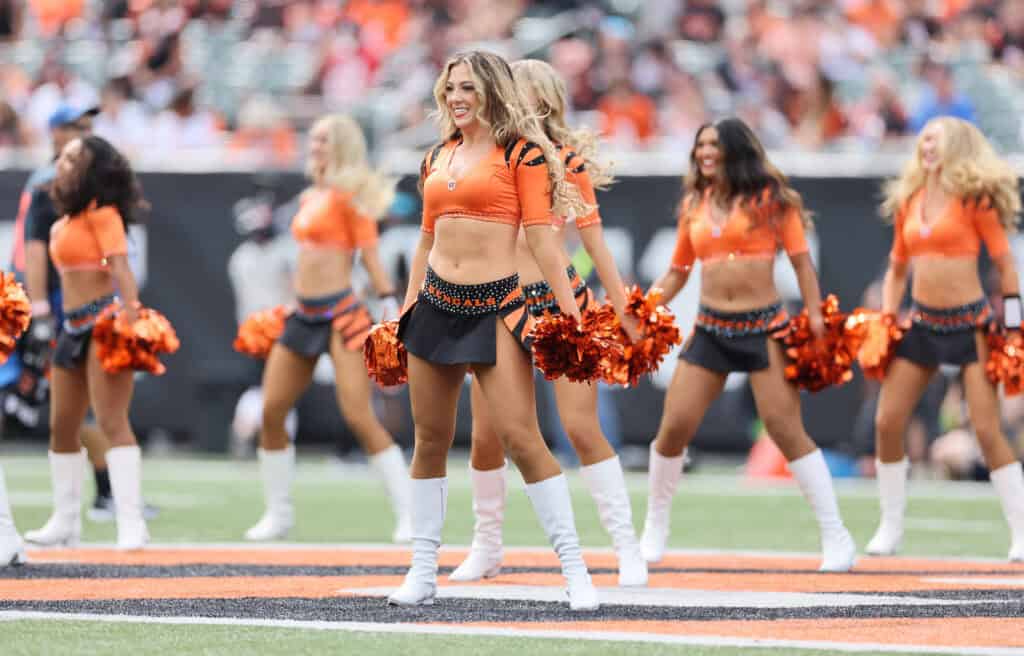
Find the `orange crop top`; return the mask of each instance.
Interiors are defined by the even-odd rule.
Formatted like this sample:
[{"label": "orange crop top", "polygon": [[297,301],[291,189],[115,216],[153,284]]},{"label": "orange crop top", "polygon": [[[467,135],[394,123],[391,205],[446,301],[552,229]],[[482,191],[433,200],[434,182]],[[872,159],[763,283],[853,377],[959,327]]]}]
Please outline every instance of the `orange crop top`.
[{"label": "orange crop top", "polygon": [[946,209],[927,227],[922,222],[922,206],[923,192],[919,190],[910,196],[896,213],[893,244],[890,257],[893,262],[905,262],[912,257],[924,255],[934,255],[942,257],[975,257],[979,255],[981,240],[984,242],[991,258],[998,258],[1009,252],[1009,244],[1006,231],[989,199],[974,202],[959,198],[952,199]]},{"label": "orange crop top", "polygon": [[61,272],[71,270],[104,270],[108,268],[107,257],[114,255],[127,255],[127,240],[123,221],[117,209],[111,206],[90,209],[71,217],[65,216],[55,223],[51,229],[49,247],[49,252],[56,269]]},{"label": "orange crop top", "polygon": [[376,221],[358,211],[352,204],[350,195],[333,189],[314,189],[307,190],[301,199],[299,210],[293,219],[291,227],[292,235],[300,245],[349,251],[371,246],[377,243],[378,229]]},{"label": "orange crop top", "polygon": [[454,139],[431,150],[425,158],[421,167],[423,202],[422,231],[433,232],[436,221],[454,217],[462,217],[511,225],[552,224],[552,198],[549,186],[548,172],[543,153],[537,145],[521,139],[504,148],[497,146],[457,180],[450,175],[449,168],[454,153],[461,140]]},{"label": "orange crop top", "polygon": [[680,212],[676,247],[672,259],[672,269],[688,270],[697,258],[705,262],[725,259],[758,257],[773,258],[781,246],[790,256],[807,252],[808,248],[801,216],[796,208],[790,208],[778,223],[770,223],[766,218],[754,219],[748,210],[738,207],[734,208],[721,228],[712,225],[709,217],[710,207],[710,190],[706,190],[691,220],[687,221],[685,209]]},{"label": "orange crop top", "polygon": [[586,205],[593,208],[586,216],[576,218],[575,222],[578,229],[601,224],[601,218],[597,208],[596,195],[589,175],[585,168],[584,159],[566,147],[562,145],[559,152],[564,158],[567,181],[577,187],[583,200]]}]

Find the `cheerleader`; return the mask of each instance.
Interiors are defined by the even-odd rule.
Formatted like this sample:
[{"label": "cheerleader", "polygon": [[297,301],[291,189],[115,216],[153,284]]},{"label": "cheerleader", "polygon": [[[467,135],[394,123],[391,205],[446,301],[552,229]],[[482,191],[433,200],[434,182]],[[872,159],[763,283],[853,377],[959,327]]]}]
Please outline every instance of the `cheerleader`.
[{"label": "cheerleader", "polygon": [[1022,314],[1018,276],[1006,233],[1015,228],[1021,206],[1017,177],[1009,165],[998,156],[976,127],[960,119],[944,117],[931,120],[920,133],[915,152],[899,178],[887,182],[882,212],[894,220],[894,238],[883,288],[883,312],[896,316],[913,265],[911,326],[897,345],[882,385],[875,421],[877,470],[882,520],[866,551],[877,556],[897,552],[903,535],[908,463],[904,451],[904,434],[914,408],[936,370],[942,364],[960,366],[970,418],[1012,534],[1010,561],[1024,561],[1024,483],[1022,468],[1003,433],[997,388],[986,377],[987,344],[984,333],[992,317],[978,273],[978,258],[982,241],[999,274],[1004,307],[1004,328],[1019,332]]},{"label": "cheerleader", "polygon": [[781,247],[786,251],[797,277],[814,336],[824,335],[820,290],[804,234],[805,214],[801,198],[768,160],[758,139],[740,119],[728,119],[700,127],[692,150],[679,219],[678,238],[670,270],[656,282],[667,303],[684,287],[696,259],[701,261],[701,301],[696,328],[685,345],[666,396],[661,424],[650,449],[648,506],[642,541],[644,556],[650,562],[661,561],[669,534],[671,502],[682,475],[685,452],[710,404],[720,395],[730,371],[748,371],[759,415],[769,435],[779,447],[819,523],[823,555],[821,571],[849,571],[855,562],[855,545],[841,518],[826,460],[803,428],[798,390],[784,379],[784,349],[773,336],[781,335],[789,323],[774,284],[773,270],[776,252]]},{"label": "cheerleader", "polygon": [[139,549],[149,540],[141,496],[141,453],[127,415],[133,390],[133,371],[107,372],[101,365],[92,333],[99,315],[119,305],[116,322],[121,327],[131,326],[138,318],[138,289],[128,262],[126,228],[141,200],[139,185],[126,159],[104,139],[90,135],[70,141],[59,155],[51,194],[61,218],[52,228],[49,249],[63,289],[64,324],[54,351],[51,375],[51,436],[49,456],[54,498],[53,514],[43,528],[25,533],[28,542],[72,546],[79,541],[81,530],[80,506],[84,461],[80,432],[91,404],[100,429],[111,442],[106,457],[115,508],[118,548]]},{"label": "cheerleader", "polygon": [[536,120],[527,116],[508,63],[497,55],[476,51],[457,55],[446,63],[434,89],[445,141],[427,154],[420,172],[424,207],[421,237],[411,265],[409,287],[398,333],[408,352],[409,383],[415,430],[415,447],[411,470],[413,487],[413,562],[402,586],[388,598],[393,605],[432,604],[436,592],[437,562],[447,499],[446,461],[454,433],[458,397],[467,371],[472,371],[480,385],[479,403],[525,480],[527,493],[544,530],[561,561],[572,610],[597,609],[597,595],[582,557],[566,478],[541,437],[536,415],[531,359],[516,336],[528,319],[517,274],[516,239],[522,225],[530,248],[561,309],[579,319],[579,311],[565,269],[551,217],[575,210],[580,217],[587,214],[576,189],[567,183],[562,159]]},{"label": "cheerleader", "polygon": [[[516,82],[532,110],[541,118],[546,136],[558,146],[559,156],[565,164],[567,179],[578,187],[585,202],[595,208],[575,220],[583,245],[594,261],[597,274],[623,325],[636,337],[635,321],[625,315],[626,297],[623,284],[613,258],[604,240],[593,187],[610,184],[611,176],[595,160],[594,137],[585,130],[571,131],[566,124],[566,92],[564,83],[549,64],[538,60],[522,60],[512,65]],[[554,382],[555,394],[561,420],[582,464],[580,471],[597,506],[601,522],[611,536],[619,561],[619,584],[626,586],[646,585],[648,575],[633,524],[630,502],[620,460],[603,434],[597,416],[597,386],[560,379]],[[485,401],[478,383],[474,381],[472,391],[473,412],[471,470],[475,527],[470,555],[448,578],[453,581],[473,581],[498,575],[502,559],[502,529],[505,503],[506,471],[502,442],[488,420]],[[516,265],[529,313],[534,319],[559,310],[555,297],[529,247],[522,229],[516,247]],[[571,264],[563,248],[558,254],[581,312],[593,303],[593,295]]]},{"label": "cheerleader", "polygon": [[290,491],[295,467],[295,452],[286,429],[287,416],[310,383],[319,356],[328,352],[334,364],[337,397],[344,418],[368,455],[371,466],[385,482],[397,521],[392,537],[397,542],[409,541],[409,480],[402,452],[376,417],[372,406],[371,389],[361,350],[373,322],[367,310],[350,286],[354,256],[358,250],[383,308],[384,320],[399,315],[395,289],[379,258],[377,220],[389,207],[394,195],[394,183],[368,167],[366,141],[357,123],[346,115],[333,115],[320,119],[310,131],[310,149],[307,173],[313,185],[304,192],[291,229],[299,248],[295,276],[298,309],[287,318],[283,334],[271,350],[267,360],[262,383],[264,398],[259,456],[266,508],[262,518],[244,534],[247,540],[263,541],[283,538],[295,522]]}]

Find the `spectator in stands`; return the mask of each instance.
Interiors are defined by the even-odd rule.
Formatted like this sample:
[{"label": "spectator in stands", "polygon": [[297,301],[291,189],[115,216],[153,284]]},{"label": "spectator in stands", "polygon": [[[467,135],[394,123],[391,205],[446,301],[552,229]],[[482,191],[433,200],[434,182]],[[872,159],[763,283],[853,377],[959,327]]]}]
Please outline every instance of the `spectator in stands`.
[{"label": "spectator in stands", "polygon": [[899,38],[902,17],[900,3],[893,0],[853,0],[846,3],[846,16],[849,21],[867,31],[879,45],[885,48],[891,47]]},{"label": "spectator in stands", "polygon": [[98,95],[92,86],[66,69],[60,62],[60,53],[58,49],[49,52],[40,70],[37,86],[32,92],[27,105],[24,110],[24,117],[35,130],[42,132],[47,129],[49,119],[60,105],[66,104],[79,107],[92,107],[98,105]]},{"label": "spectator in stands", "polygon": [[49,36],[56,34],[68,21],[81,15],[85,4],[85,0],[29,0],[29,8],[43,34]]},{"label": "spectator in stands", "polygon": [[598,109],[601,114],[601,132],[610,141],[629,146],[643,146],[654,136],[656,127],[656,107],[651,99],[635,91],[630,81],[623,77],[615,80],[611,83],[608,94],[599,102]]},{"label": "spectator in stands", "polygon": [[145,65],[139,73],[139,81],[140,99],[153,111],[161,111],[169,105],[180,85],[179,78],[183,69],[181,58],[179,37],[177,33],[171,33],[161,38],[153,48],[152,53],[146,58]]},{"label": "spectator in stands", "polygon": [[927,85],[922,100],[914,112],[910,122],[911,132],[918,133],[929,120],[942,116],[951,116],[975,123],[975,110],[972,101],[957,90],[952,69],[945,63],[929,59],[922,66],[922,73]]},{"label": "spectator in stands", "polygon": [[0,99],[0,148],[18,148],[32,145],[35,141],[35,134],[27,124],[20,119],[16,111],[9,102]]},{"label": "spectator in stands", "polygon": [[181,89],[174,97],[168,109],[162,112],[156,117],[153,127],[153,140],[158,150],[167,154],[184,149],[199,148],[210,148],[223,142],[220,127],[216,118],[211,112],[196,108],[194,101],[195,87],[190,85]]},{"label": "spectator in stands", "polygon": [[792,134],[796,143],[808,150],[816,150],[831,144],[846,133],[849,122],[835,97],[834,83],[823,72],[819,70],[808,88],[796,93],[787,111],[793,130]]},{"label": "spectator in stands", "polygon": [[126,77],[119,77],[111,80],[104,86],[101,96],[101,112],[94,121],[94,133],[108,140],[129,157],[135,155],[149,143],[151,122],[142,105],[133,98],[133,89],[130,79]]},{"label": "spectator in stands", "polygon": [[871,142],[877,142],[890,137],[898,137],[908,134],[909,118],[900,98],[898,88],[887,71],[878,71],[873,76],[871,90],[866,98],[853,108],[851,122],[857,133]]},{"label": "spectator in stands", "polygon": [[679,34],[685,39],[702,43],[718,43],[722,38],[726,21],[726,16],[716,0],[689,0],[679,19]]},{"label": "spectator in stands", "polygon": [[660,134],[684,150],[692,144],[699,128],[709,120],[702,91],[694,77],[675,69],[669,74],[666,89],[667,93],[662,104],[659,118]]},{"label": "spectator in stands", "polygon": [[238,125],[229,145],[235,153],[243,155],[255,162],[272,163],[281,167],[296,163],[297,139],[293,127],[279,105],[267,96],[256,96],[248,100],[239,112]]}]

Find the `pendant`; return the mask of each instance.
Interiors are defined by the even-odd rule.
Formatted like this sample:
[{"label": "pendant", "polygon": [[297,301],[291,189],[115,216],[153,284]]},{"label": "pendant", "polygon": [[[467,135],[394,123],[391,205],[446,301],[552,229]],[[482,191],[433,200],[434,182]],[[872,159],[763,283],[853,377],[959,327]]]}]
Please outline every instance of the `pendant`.
[{"label": "pendant", "polygon": [[711,231],[712,237],[717,238],[721,237],[722,231],[720,227],[716,225],[712,225],[711,227]]},{"label": "pendant", "polygon": [[456,183],[455,179],[449,179],[447,183],[447,189],[450,191],[454,191],[456,187]]},{"label": "pendant", "polygon": [[920,233],[922,237],[928,237],[931,233],[931,227],[922,225],[920,228]]}]

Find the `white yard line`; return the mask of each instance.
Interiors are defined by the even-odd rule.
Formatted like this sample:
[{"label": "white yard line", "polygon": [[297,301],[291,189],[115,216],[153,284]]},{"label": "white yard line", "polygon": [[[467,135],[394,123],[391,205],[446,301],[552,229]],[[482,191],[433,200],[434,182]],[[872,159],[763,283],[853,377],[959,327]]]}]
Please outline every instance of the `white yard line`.
[{"label": "white yard line", "polygon": [[[574,640],[585,640],[599,642],[632,642],[677,645],[752,648],[809,649],[862,653],[889,652],[915,654],[951,654],[967,656],[1021,656],[1022,648],[967,647],[941,647],[921,645],[891,645],[883,643],[851,643],[824,641],[753,639],[731,637],[670,635],[608,631],[604,632],[592,631],[581,632],[450,625],[434,625],[352,622],[338,622],[190,617],[156,617],[92,614],[79,614],[24,611],[0,611],[0,621],[37,620],[63,620],[92,622],[179,625],[237,626],[267,628],[376,633],[421,634]],[[585,614],[581,614],[580,619],[585,620]]]}]

